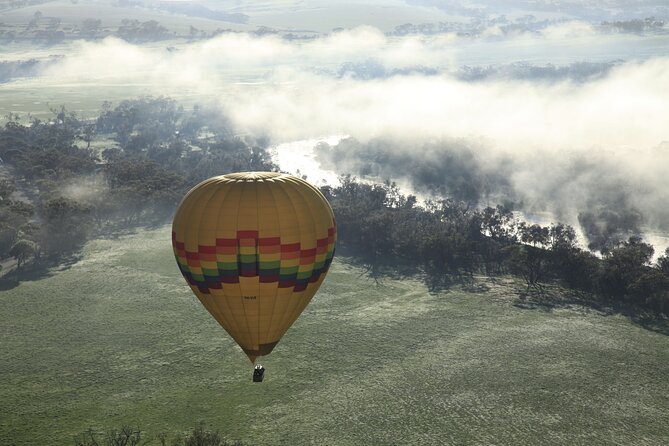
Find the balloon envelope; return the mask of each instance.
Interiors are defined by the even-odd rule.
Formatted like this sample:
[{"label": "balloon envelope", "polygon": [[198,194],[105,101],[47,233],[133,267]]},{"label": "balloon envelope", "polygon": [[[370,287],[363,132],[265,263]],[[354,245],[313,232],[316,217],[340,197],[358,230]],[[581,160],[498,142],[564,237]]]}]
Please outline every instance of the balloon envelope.
[{"label": "balloon envelope", "polygon": [[253,363],[258,356],[269,354],[310,301],[322,283],[333,258],[336,239],[336,227],[332,209],[323,195],[306,181],[290,175],[272,172],[249,172],[231,174],[210,178],[190,190],[179,206],[173,221],[172,242],[178,266],[193,292],[211,314],[240,346]]}]

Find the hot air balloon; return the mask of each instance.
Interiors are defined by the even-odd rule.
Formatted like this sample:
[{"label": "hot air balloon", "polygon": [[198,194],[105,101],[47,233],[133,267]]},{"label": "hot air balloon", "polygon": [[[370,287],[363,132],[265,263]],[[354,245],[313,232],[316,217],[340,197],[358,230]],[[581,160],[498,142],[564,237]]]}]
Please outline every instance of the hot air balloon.
[{"label": "hot air balloon", "polygon": [[208,311],[238,344],[254,364],[257,357],[269,354],[313,297],[323,281],[333,258],[336,239],[336,228],[333,211],[321,192],[302,179],[287,174],[272,172],[245,172],[213,177],[199,184],[189,191],[179,206],[173,221],[172,242],[178,266],[193,292]]}]

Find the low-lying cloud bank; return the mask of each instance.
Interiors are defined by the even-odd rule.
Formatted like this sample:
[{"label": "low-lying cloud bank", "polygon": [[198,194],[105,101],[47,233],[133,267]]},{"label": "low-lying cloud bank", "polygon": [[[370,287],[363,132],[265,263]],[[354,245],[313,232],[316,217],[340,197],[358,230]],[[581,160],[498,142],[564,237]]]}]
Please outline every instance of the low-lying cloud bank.
[{"label": "low-lying cloud bank", "polygon": [[390,36],[373,27],[365,26],[321,36],[314,39],[291,41],[274,34],[262,36],[246,33],[226,33],[210,39],[169,47],[157,43],[141,46],[110,37],[101,41],[81,41],[73,45],[69,56],[46,74],[72,79],[121,79],[138,80],[137,76],[149,77],[167,87],[177,84],[221,80],[221,74],[258,74],[267,75],[278,69],[292,68],[302,71],[336,69],[344,64],[358,64],[372,59],[390,72],[418,67],[424,67],[442,72],[452,72],[464,65],[474,66],[505,65],[518,61],[536,65],[557,64],[562,66],[581,61],[601,62],[632,58],[644,59],[654,55],[667,55],[666,45],[669,40],[669,32],[626,34],[603,32],[601,28],[585,22],[572,21],[552,24],[538,30],[520,29],[512,33],[500,31],[497,26],[491,26],[476,35],[445,32],[432,35],[416,34]]},{"label": "low-lying cloud bank", "polygon": [[640,63],[629,63],[616,67],[604,78],[588,83],[563,82],[546,84],[539,82],[500,79],[475,83],[465,82],[447,75],[426,75],[416,74],[364,81],[349,78],[337,79],[289,70],[274,73],[272,84],[255,88],[252,95],[243,90],[233,91],[229,110],[236,122],[245,128],[268,131],[280,140],[297,139],[330,134],[349,134],[363,140],[381,136],[426,139],[444,137],[483,139],[496,152],[523,155],[557,151],[582,152],[614,152],[621,156],[649,149],[668,139],[666,121],[669,111],[669,58],[659,58]]},{"label": "low-lying cloud bank", "polygon": [[510,58],[503,63],[484,63],[478,68],[463,62],[463,50],[479,51],[479,60],[492,59],[496,51],[526,45],[549,52],[558,47],[571,49],[584,45],[623,45],[629,41],[602,35],[588,26],[573,24],[511,39],[481,38],[474,44],[454,35],[389,37],[372,28],[359,28],[303,43],[239,34],[225,35],[173,51],[136,46],[112,38],[99,43],[82,43],[77,52],[47,70],[46,75],[99,82],[142,82],[156,86],[147,92],[177,96],[185,87],[217,100],[240,131],[270,136],[276,143],[345,133],[354,139],[321,156],[337,171],[409,179],[418,188],[494,201],[510,200],[528,210],[549,211],[570,222],[598,225],[602,217],[616,211],[620,222],[669,229],[669,93],[669,56],[666,52],[622,61],[612,57],[603,62],[574,60],[589,53],[575,52],[570,63],[539,64]]},{"label": "low-lying cloud bank", "polygon": [[[608,248],[617,241],[643,232],[643,226],[669,231],[669,210],[663,204],[669,200],[669,182],[664,178],[669,157],[669,143],[658,146],[649,154],[651,159],[639,160],[638,170],[630,169],[631,165],[616,159],[616,155],[572,153],[556,154],[527,154],[523,156],[496,153],[478,141],[465,138],[457,139],[443,139],[427,142],[409,138],[405,140],[378,138],[363,143],[353,138],[347,138],[334,145],[320,144],[316,149],[319,161],[328,168],[369,178],[407,180],[416,191],[436,197],[449,197],[476,205],[503,204],[526,213],[549,213],[557,220],[581,227],[593,249]],[[652,165],[653,159],[665,165]]]}]

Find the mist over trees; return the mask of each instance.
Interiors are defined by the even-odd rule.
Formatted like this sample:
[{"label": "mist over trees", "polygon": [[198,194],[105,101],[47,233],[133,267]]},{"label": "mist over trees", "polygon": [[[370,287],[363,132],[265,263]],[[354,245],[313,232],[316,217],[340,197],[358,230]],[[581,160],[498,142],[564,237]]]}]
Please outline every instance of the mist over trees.
[{"label": "mist over trees", "polygon": [[605,77],[612,69],[621,64],[622,59],[608,62],[575,62],[568,65],[559,66],[553,64],[537,65],[526,62],[518,62],[494,66],[464,66],[459,68],[455,74],[458,79],[471,82],[475,81],[498,80],[514,79],[553,82],[563,82],[567,80],[578,82],[587,82]]},{"label": "mist over trees", "polygon": [[605,156],[593,156],[587,160],[583,155],[568,155],[553,158],[535,155],[529,150],[513,156],[498,154],[488,148],[485,142],[467,138],[434,140],[423,142],[406,137],[402,139],[378,138],[363,142],[349,137],[332,146],[322,142],[316,149],[319,161],[325,166],[337,172],[354,174],[365,178],[408,180],[414,190],[432,196],[452,198],[476,207],[501,204],[513,211],[535,212],[548,211],[561,220],[568,219],[579,226],[591,250],[605,254],[613,247],[631,237],[641,235],[644,223],[661,229],[669,219],[666,209],[654,204],[661,202],[666,191],[653,187],[652,178],[641,177],[637,178],[625,171],[629,166],[621,166]]},{"label": "mist over trees", "polygon": [[[578,247],[575,229],[562,223],[543,226],[517,220],[512,207],[521,205],[511,182],[510,162],[489,162],[481,158],[479,144],[457,139],[422,144],[419,151],[397,150],[397,142],[376,139],[366,144],[347,138],[334,147],[322,145],[316,149],[321,161],[375,178],[411,178],[413,185],[441,197],[419,205],[415,196],[404,195],[394,183],[365,184],[345,175],[339,186],[321,188],[336,212],[342,251],[362,260],[375,278],[383,269],[396,268],[423,276],[430,289],[438,289],[454,282],[470,281],[475,274],[511,274],[523,279],[528,289],[543,292],[545,284],[555,283],[590,294],[592,300],[667,312],[669,295],[669,251],[651,266],[653,248],[635,235],[642,216],[622,204],[626,195],[613,194],[617,208],[591,208],[578,216],[591,242],[591,249],[602,252],[603,259]],[[0,132],[0,156],[5,179],[0,180],[0,258],[14,258],[18,270],[56,264],[75,254],[89,238],[114,234],[137,227],[168,223],[185,192],[204,179],[233,171],[277,170],[270,157],[267,139],[237,136],[221,110],[196,105],[188,111],[169,98],[141,98],[116,104],[104,103],[97,119],[84,120],[62,107],[54,110],[52,120],[32,118],[23,124],[20,117],[12,114]]]},{"label": "mist over trees", "polygon": [[62,56],[53,56],[46,59],[35,59],[4,61],[0,61],[0,83],[4,83],[16,78],[37,76],[45,69],[52,66],[60,60],[61,60]]},{"label": "mist over trees", "polygon": [[368,177],[401,179],[409,179],[417,190],[430,192],[472,204],[488,198],[492,195],[510,196],[509,171],[504,169],[504,160],[496,165],[483,163],[476,153],[480,151],[479,142],[462,139],[443,140],[437,143],[429,142],[417,144],[388,139],[374,139],[366,143],[362,143],[353,138],[345,138],[334,147],[322,142],[316,149],[319,162],[337,172],[348,173]]},{"label": "mist over trees", "polygon": [[350,78],[364,81],[389,78],[395,76],[419,75],[424,76],[442,75],[446,74],[461,81],[472,82],[522,80],[552,84],[568,81],[579,83],[594,81],[605,77],[610,74],[613,69],[621,65],[625,61],[619,60],[614,60],[606,62],[590,62],[584,61],[574,62],[567,65],[558,65],[550,63],[541,65],[522,61],[505,64],[487,65],[483,66],[477,65],[472,66],[468,65],[461,66],[454,70],[449,70],[443,67],[417,65],[398,68],[387,66],[382,61],[375,58],[370,58],[360,61],[342,63],[337,70],[318,69],[319,73],[326,74],[340,78]]},{"label": "mist over trees", "polygon": [[[0,258],[15,257],[20,268],[32,261],[47,260],[53,263],[77,251],[89,238],[137,226],[161,224],[171,217],[175,207],[189,188],[210,176],[241,170],[268,170],[275,169],[266,150],[267,141],[243,139],[235,136],[217,111],[196,106],[188,112],[169,98],[143,98],[122,102],[115,107],[106,102],[99,117],[93,120],[82,120],[64,108],[54,110],[54,118],[46,122],[33,117],[23,126],[20,116],[12,115],[0,132],[0,157],[10,175],[0,182]],[[22,200],[12,199],[18,188],[26,197]]]}]

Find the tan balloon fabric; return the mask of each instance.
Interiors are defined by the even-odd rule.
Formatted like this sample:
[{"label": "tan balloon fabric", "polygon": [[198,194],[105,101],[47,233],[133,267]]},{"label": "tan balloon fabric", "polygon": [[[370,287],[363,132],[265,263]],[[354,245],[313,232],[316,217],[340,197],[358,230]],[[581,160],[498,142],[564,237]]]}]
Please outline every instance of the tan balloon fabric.
[{"label": "tan balloon fabric", "polygon": [[177,210],[173,224],[173,247],[177,263],[192,290],[205,307],[241,347],[253,363],[255,358],[269,353],[311,300],[323,281],[333,257],[336,239],[336,225],[331,207],[321,192],[302,179],[286,174],[271,172],[246,172],[213,177],[199,184],[188,193]]}]

